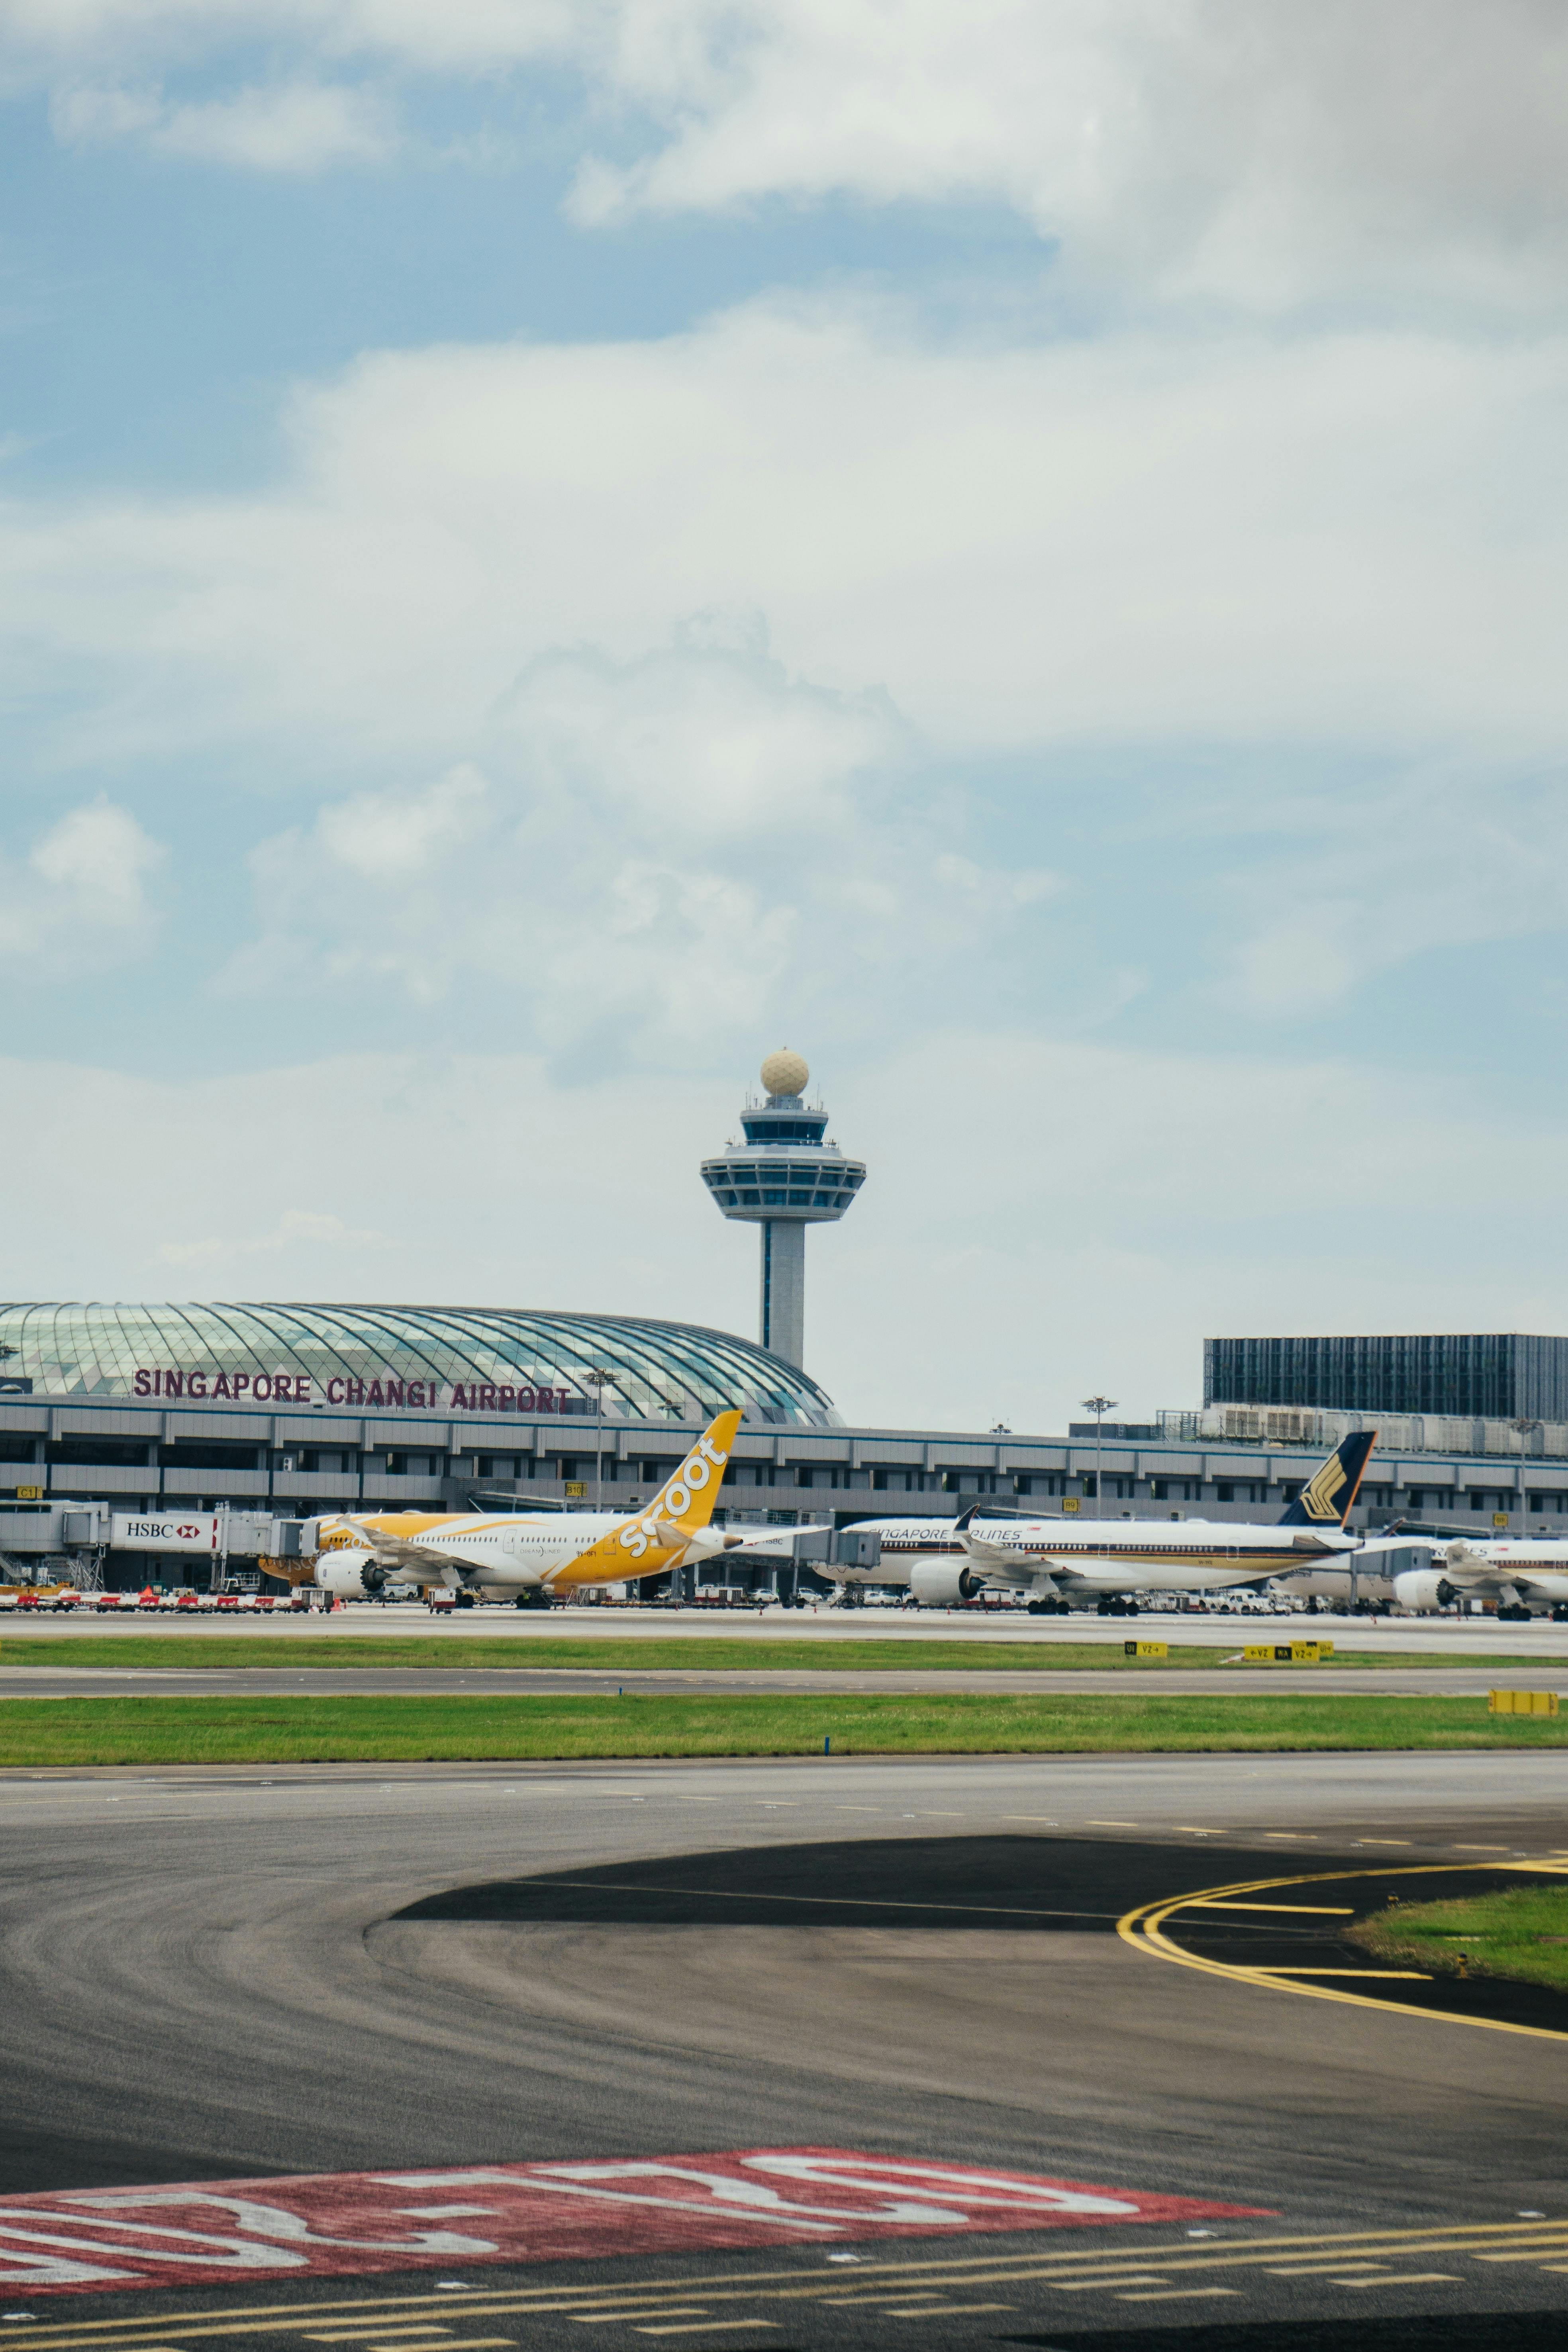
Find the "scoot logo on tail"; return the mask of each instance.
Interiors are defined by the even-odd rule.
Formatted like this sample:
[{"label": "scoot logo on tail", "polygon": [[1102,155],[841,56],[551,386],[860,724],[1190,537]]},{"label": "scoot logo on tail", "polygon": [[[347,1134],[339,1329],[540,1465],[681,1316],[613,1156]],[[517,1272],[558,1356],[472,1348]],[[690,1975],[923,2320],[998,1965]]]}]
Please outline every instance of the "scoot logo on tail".
[{"label": "scoot logo on tail", "polygon": [[655,1538],[659,1520],[679,1520],[691,1507],[693,1496],[707,1487],[714,1476],[721,1476],[730,1455],[715,1446],[705,1433],[672,1479],[664,1487],[640,1519],[630,1523],[620,1533],[619,1544],[636,1558],[643,1557]]}]

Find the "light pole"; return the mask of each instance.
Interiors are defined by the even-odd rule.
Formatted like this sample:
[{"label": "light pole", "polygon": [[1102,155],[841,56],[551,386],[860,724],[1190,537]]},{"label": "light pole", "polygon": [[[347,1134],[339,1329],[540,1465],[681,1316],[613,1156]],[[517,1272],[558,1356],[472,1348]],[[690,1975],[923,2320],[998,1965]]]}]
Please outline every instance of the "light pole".
[{"label": "light pole", "polygon": [[602,1509],[602,1446],[604,1388],[615,1379],[611,1372],[601,1368],[591,1368],[584,1377],[595,1390],[595,1510]]},{"label": "light pole", "polygon": [[1521,1537],[1528,1532],[1525,1507],[1524,1465],[1526,1439],[1542,1425],[1538,1419],[1528,1417],[1514,1418],[1510,1425],[1518,1435],[1519,1444],[1518,1488],[1519,1530]]},{"label": "light pole", "polygon": [[1081,1402],[1083,1409],[1090,1411],[1095,1414],[1096,1427],[1095,1485],[1096,1488],[1097,1517],[1104,1517],[1101,1468],[1101,1452],[1102,1423],[1104,1414],[1114,1408],[1117,1401],[1101,1395],[1096,1395]]}]

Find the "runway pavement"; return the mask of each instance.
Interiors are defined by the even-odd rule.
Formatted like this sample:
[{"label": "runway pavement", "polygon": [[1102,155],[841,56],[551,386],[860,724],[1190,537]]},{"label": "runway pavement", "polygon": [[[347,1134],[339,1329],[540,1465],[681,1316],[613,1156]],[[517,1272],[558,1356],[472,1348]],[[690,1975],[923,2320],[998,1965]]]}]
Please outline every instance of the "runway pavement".
[{"label": "runway pavement", "polygon": [[[1545,2346],[1568,2310],[1568,2034],[1313,1999],[1248,1973],[1242,1914],[1214,1971],[1129,1941],[1117,1922],[1140,1907],[1194,1896],[1265,1877],[1561,1866],[1568,1761],[1552,1753],[1016,1759],[220,1769],[0,1780],[0,1981],[8,2050],[0,2080],[0,2189],[56,2192],[34,2208],[0,2207],[0,2277],[37,2352],[102,2340],[195,2347],[207,2331],[424,2352],[653,2337],[836,2347],[909,2343],[1190,2346],[1376,2344],[1393,2315],[1430,2315],[1422,2346]],[[1021,2227],[990,2236],[973,2181],[948,2184],[962,2224],[805,2221],[714,2242],[710,2210],[754,2212],[757,2152],[805,2147],[963,2168],[1253,2210],[1256,2218],[1038,2217],[1039,2189]],[[709,2166],[638,2178],[704,2204],[652,2242],[622,2176],[573,2177],[601,2236],[538,2263],[511,2239],[565,2168],[700,2153]],[[203,2207],[214,2284],[163,2284],[152,2226],[193,2227],[189,2205],[71,2205],[79,2191],[269,2177],[244,2208]],[[110,2275],[34,2293],[16,2270],[91,2236]],[[294,2186],[291,2177],[500,2167],[533,2169],[463,2184]],[[354,2252],[375,2230],[299,2220],[377,2197],[383,2252]],[[469,2250],[399,2253],[421,2231]]]},{"label": "runway pavement", "polygon": [[1373,1619],[1330,1615],[1184,1614],[1149,1611],[1131,1620],[1077,1612],[1069,1617],[1032,1618],[1020,1610],[767,1609],[763,1611],[558,1604],[543,1611],[496,1605],[433,1613],[417,1605],[363,1603],[307,1612],[221,1613],[183,1618],[171,1612],[0,1614],[0,1654],[12,1640],[156,1635],[175,1644],[203,1634],[276,1645],[300,1639],[403,1638],[542,1640],[748,1640],[764,1651],[773,1641],[925,1643],[1005,1643],[1036,1654],[1059,1643],[1103,1643],[1117,1645],[1132,1637],[1211,1646],[1218,1658],[1246,1643],[1323,1636],[1364,1654],[1433,1654],[1458,1664],[1473,1656],[1568,1657],[1568,1626],[1539,1618],[1525,1625],[1486,1619]]},{"label": "runway pavement", "polygon": [[1483,1695],[1499,1684],[1568,1691],[1568,1662],[1547,1658],[1515,1668],[1455,1666],[1344,1669],[1288,1666],[1080,1670],[864,1672],[825,1669],[779,1672],[502,1667],[468,1669],[372,1667],[240,1668],[0,1666],[0,1697],[170,1696],[439,1695],[608,1695],[623,1689],[645,1695],[837,1693],[1125,1694],[1153,1687],[1169,1696],[1229,1694]]}]

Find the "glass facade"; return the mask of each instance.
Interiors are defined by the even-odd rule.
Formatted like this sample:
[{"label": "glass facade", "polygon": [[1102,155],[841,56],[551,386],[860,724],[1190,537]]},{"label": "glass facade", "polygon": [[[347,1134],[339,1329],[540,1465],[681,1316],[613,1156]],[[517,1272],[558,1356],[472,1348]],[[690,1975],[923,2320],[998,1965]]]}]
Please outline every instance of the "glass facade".
[{"label": "glass facade", "polygon": [[[700,1327],[634,1318],[416,1307],[269,1304],[133,1305],[0,1303],[0,1366],[7,1376],[32,1382],[32,1394],[100,1401],[241,1397],[252,1402],[383,1402],[381,1388],[402,1388],[385,1402],[446,1411],[457,1388],[504,1391],[518,1408],[592,1415],[595,1409],[592,1370],[604,1370],[604,1418],[700,1421],[738,1405],[752,1422],[827,1428],[841,1424],[831,1400],[800,1370],[741,1338]],[[374,1400],[351,1393],[381,1384]]]},{"label": "glass facade", "polygon": [[1205,1339],[1204,1402],[1507,1420],[1523,1416],[1553,1422],[1568,1421],[1568,1339],[1514,1334],[1425,1335]]}]

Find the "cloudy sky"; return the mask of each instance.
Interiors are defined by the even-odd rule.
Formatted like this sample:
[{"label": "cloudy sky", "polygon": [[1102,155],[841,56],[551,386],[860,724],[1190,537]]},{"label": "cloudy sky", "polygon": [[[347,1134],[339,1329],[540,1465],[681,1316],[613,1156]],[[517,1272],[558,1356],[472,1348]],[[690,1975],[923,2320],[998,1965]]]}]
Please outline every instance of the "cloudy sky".
[{"label": "cloudy sky", "polygon": [[809,1244],[807,1362],[853,1419],[1053,1429],[1096,1387],[1136,1417],[1196,1398],[1205,1331],[1568,1328],[1560,1039],[1568,1012],[1564,630],[1568,22],[1555,0],[1321,0],[1310,11],[1215,0],[0,0],[0,975],[6,1008],[5,1289],[14,1297],[380,1298],[622,1309],[754,1329],[755,1237],[721,1225],[696,1180],[767,1048],[803,1049],[869,1182],[846,1224]]}]

